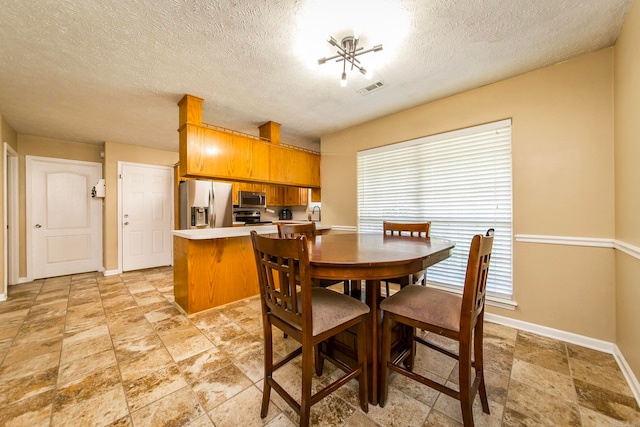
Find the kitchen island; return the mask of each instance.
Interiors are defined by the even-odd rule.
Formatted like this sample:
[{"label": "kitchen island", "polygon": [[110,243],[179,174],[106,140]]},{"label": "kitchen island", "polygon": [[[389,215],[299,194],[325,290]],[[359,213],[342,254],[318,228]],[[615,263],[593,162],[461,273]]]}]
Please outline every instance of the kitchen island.
[{"label": "kitchen island", "polygon": [[[190,314],[259,294],[258,281],[250,233],[253,229],[259,234],[276,236],[278,232],[276,225],[259,225],[261,226],[228,227],[205,229],[174,230],[174,293],[176,303]],[[317,228],[320,233],[326,232],[332,228],[316,223]]]}]

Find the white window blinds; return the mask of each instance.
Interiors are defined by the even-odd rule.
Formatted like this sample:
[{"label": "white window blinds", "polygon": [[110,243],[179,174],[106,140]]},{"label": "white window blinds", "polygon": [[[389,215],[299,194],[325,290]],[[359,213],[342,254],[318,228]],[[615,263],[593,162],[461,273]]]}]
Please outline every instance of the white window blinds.
[{"label": "white window blinds", "polygon": [[511,119],[358,152],[358,198],[359,231],[364,232],[381,232],[383,220],[404,222],[431,221],[431,236],[453,240],[456,244],[453,255],[448,259],[428,269],[427,277],[429,284],[460,289],[463,285],[470,241],[474,234],[483,233],[490,228],[496,229],[487,287],[487,295],[510,300],[512,296],[512,184],[511,161]]}]

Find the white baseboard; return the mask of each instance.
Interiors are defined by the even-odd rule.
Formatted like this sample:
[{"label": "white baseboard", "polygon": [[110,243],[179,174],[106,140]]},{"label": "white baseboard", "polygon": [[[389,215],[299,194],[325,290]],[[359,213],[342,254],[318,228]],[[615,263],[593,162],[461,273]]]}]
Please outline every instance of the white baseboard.
[{"label": "white baseboard", "polygon": [[613,355],[625,378],[639,406],[640,404],[640,385],[636,377],[617,345],[613,343],[584,336],[556,329],[530,323],[490,313],[485,313],[485,320],[495,323],[507,326],[520,330],[559,340],[589,348]]},{"label": "white baseboard", "polygon": [[7,299],[7,295],[6,293],[2,293],[1,295],[0,293],[0,301],[6,301]]},{"label": "white baseboard", "polygon": [[635,398],[640,406],[640,384],[617,345],[614,345],[614,351],[613,355],[617,362],[624,376],[628,383]]},{"label": "white baseboard", "polygon": [[18,284],[28,283],[34,281],[27,277],[20,277],[18,280]]},{"label": "white baseboard", "polygon": [[523,321],[518,320],[490,313],[485,313],[485,319],[489,321],[507,326],[524,331],[531,332],[539,335],[556,339],[600,351],[610,354],[614,354],[614,343],[587,337],[580,335]]},{"label": "white baseboard", "polygon": [[355,232],[357,231],[357,227],[353,226],[338,225],[334,225],[330,228],[333,230],[348,231]]},{"label": "white baseboard", "polygon": [[108,276],[117,275],[121,273],[119,270],[105,270],[103,273],[104,276]]}]

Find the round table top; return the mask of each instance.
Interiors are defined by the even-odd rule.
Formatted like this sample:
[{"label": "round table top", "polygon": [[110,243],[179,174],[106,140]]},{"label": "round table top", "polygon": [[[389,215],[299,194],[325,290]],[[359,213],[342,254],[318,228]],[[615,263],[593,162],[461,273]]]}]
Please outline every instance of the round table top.
[{"label": "round table top", "polygon": [[325,268],[393,268],[401,268],[406,265],[424,261],[431,257],[438,258],[434,263],[448,257],[455,243],[446,239],[402,236],[387,236],[381,233],[332,233],[317,236],[315,241],[310,241],[310,261],[312,269]]}]

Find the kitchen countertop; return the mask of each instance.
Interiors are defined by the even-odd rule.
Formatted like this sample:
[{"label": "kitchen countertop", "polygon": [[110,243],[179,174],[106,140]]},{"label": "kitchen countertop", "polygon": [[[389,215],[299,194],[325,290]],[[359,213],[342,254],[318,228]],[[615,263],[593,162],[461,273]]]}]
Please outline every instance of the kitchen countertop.
[{"label": "kitchen countertop", "polygon": [[[227,227],[204,229],[174,230],[172,231],[173,235],[179,237],[191,240],[203,240],[223,238],[249,236],[251,231],[254,230],[259,234],[277,234],[278,230],[277,225],[260,225],[256,226],[232,227]],[[333,227],[316,222],[316,226],[317,230],[329,230]],[[303,223],[308,221],[301,221],[290,220],[286,221],[274,221],[274,223],[280,222],[293,223]]]}]

